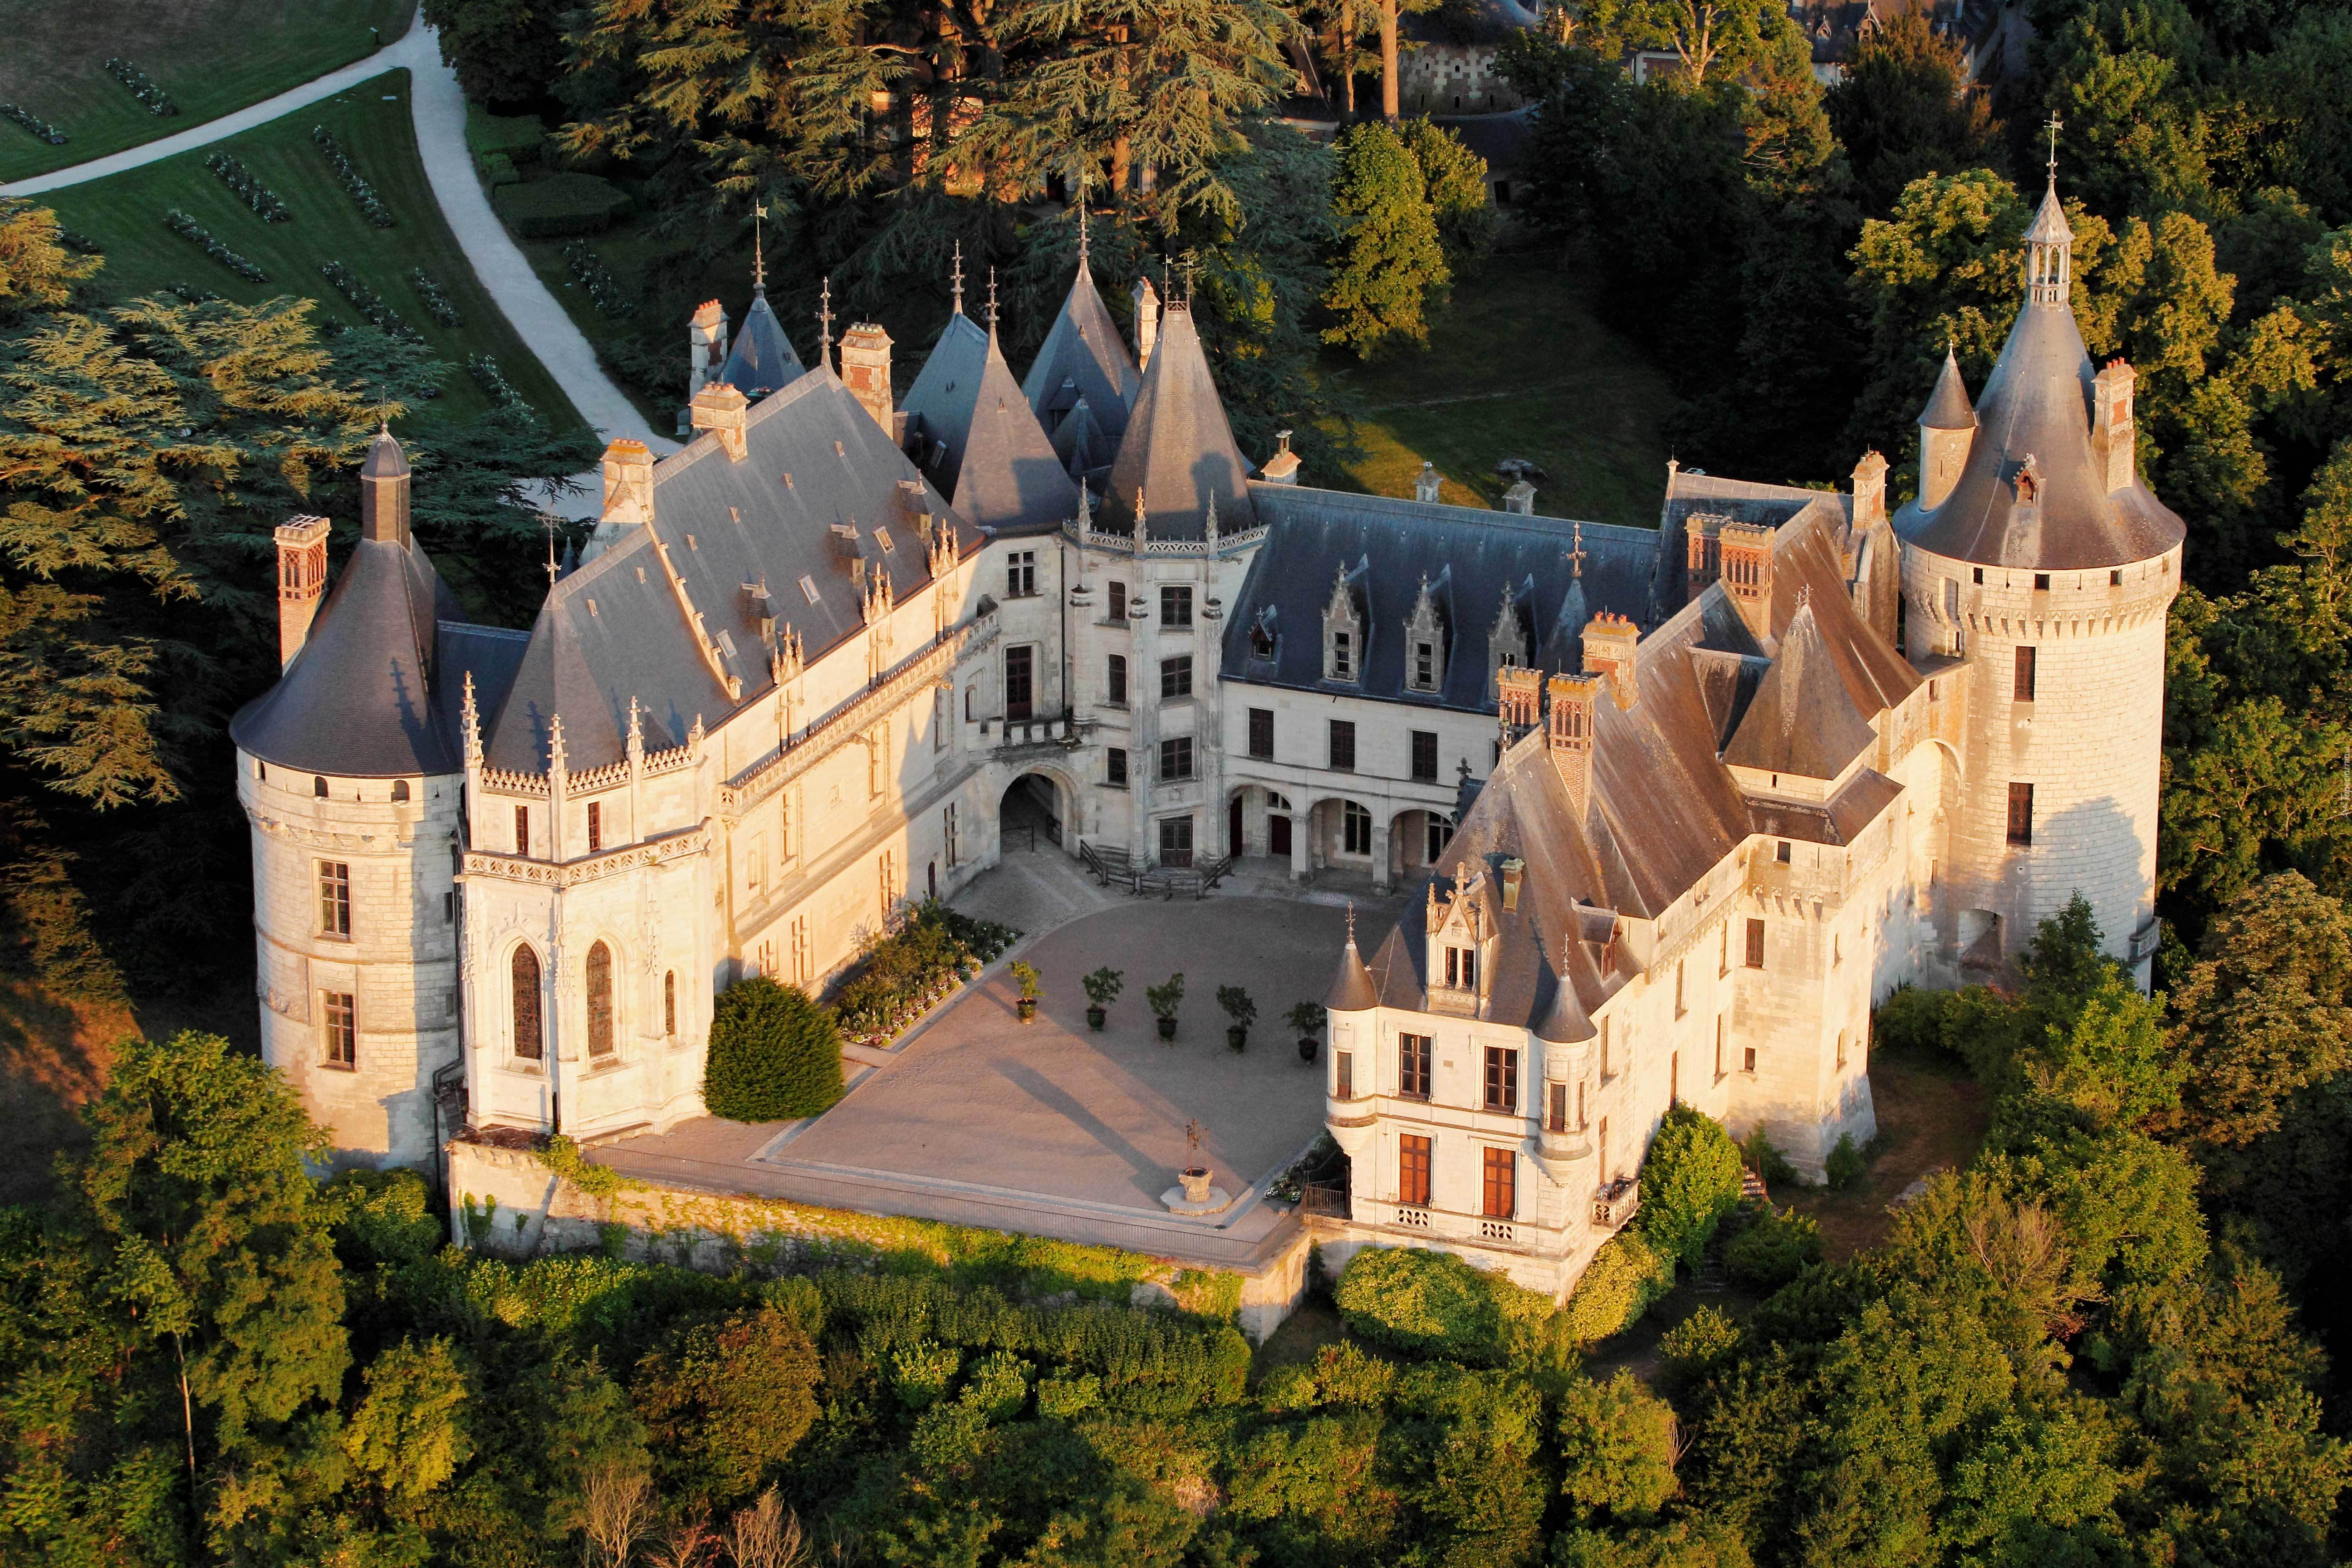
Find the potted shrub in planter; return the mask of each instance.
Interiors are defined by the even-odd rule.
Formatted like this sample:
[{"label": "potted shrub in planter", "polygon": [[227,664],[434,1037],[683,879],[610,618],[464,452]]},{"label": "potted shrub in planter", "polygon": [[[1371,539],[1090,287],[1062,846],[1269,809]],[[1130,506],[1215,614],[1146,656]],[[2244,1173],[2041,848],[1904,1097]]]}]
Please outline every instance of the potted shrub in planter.
[{"label": "potted shrub in planter", "polygon": [[1083,977],[1081,984],[1089,999],[1087,1016],[1092,1032],[1101,1032],[1105,1026],[1108,1007],[1116,1001],[1123,988],[1123,973],[1104,966]]},{"label": "potted shrub in planter", "polygon": [[[1188,1203],[1198,1205],[1206,1203],[1209,1198],[1212,1173],[1199,1156],[1200,1129],[1196,1119],[1187,1122],[1188,1159],[1186,1167],[1179,1173],[1179,1182]],[[1181,974],[1175,978],[1181,982]]]},{"label": "potted shrub in planter", "polygon": [[1161,985],[1146,987],[1147,1002],[1156,1016],[1159,1034],[1163,1041],[1172,1041],[1176,1032],[1178,1010],[1183,994],[1184,977],[1181,972],[1176,972]]},{"label": "potted shrub in planter", "polygon": [[1229,1048],[1237,1053],[1245,1049],[1248,1028],[1257,1015],[1257,1006],[1245,989],[1236,986],[1220,986],[1216,993],[1218,1005],[1234,1021],[1226,1031]]},{"label": "potted shrub in planter", "polygon": [[1033,1022],[1037,1013],[1039,993],[1039,973],[1026,962],[1015,961],[1010,967],[1010,972],[1020,990],[1015,1008],[1020,1021],[1025,1024]]},{"label": "potted shrub in planter", "polygon": [[1301,1001],[1287,1011],[1284,1017],[1297,1036],[1298,1054],[1302,1062],[1311,1064],[1317,1059],[1319,1032],[1325,1025],[1326,1010],[1323,1005],[1310,1001]]}]

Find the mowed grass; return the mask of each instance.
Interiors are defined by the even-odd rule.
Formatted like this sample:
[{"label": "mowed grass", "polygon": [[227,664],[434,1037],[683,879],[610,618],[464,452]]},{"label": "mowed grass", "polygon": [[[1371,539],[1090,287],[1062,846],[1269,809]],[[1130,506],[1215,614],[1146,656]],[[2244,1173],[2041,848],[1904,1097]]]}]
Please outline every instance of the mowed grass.
[{"label": "mowed grass", "polygon": [[[526,238],[509,231],[537,273],[593,348],[614,381],[657,433],[667,434],[675,427],[678,404],[650,396],[617,369],[612,351],[618,342],[644,332],[657,317],[654,304],[641,301],[634,311],[620,317],[607,317],[574,280],[563,250],[572,240]],[[633,216],[597,235],[581,237],[625,289],[640,289],[649,261],[675,247],[676,242],[657,235],[651,222]],[[713,262],[705,274],[703,298],[719,298],[727,309],[730,342],[751,298],[748,248],[744,261],[736,266],[731,256]],[[814,326],[805,332],[788,319],[783,324],[797,351],[813,357]],[[672,332],[681,373],[687,359],[687,321],[677,313]]]},{"label": "mowed grass", "polygon": [[[0,0],[0,101],[14,101],[68,133],[68,143],[51,147],[9,121],[0,121],[0,183],[79,163],[172,134],[275,95],[365,56],[381,43],[399,39],[411,22],[411,0]],[[140,68],[178,104],[178,115],[154,116],[104,69],[106,60],[119,56]]]},{"label": "mowed grass", "polygon": [[1518,457],[1539,466],[1535,509],[1541,514],[1654,527],[1663,496],[1667,449],[1661,426],[1673,400],[1663,375],[1630,342],[1598,321],[1586,282],[1543,257],[1500,254],[1489,259],[1482,275],[1455,286],[1450,304],[1433,320],[1427,350],[1395,352],[1369,363],[1327,351],[1321,373],[1357,399],[1362,457],[1348,466],[1354,486],[1370,493],[1410,497],[1423,459],[1433,462],[1443,479],[1442,499],[1452,504],[1498,507],[1512,481],[1494,472],[1497,460]]},{"label": "mowed grass", "polygon": [[[290,221],[267,225],[204,165],[212,147],[37,199],[56,210],[62,223],[95,241],[107,258],[97,283],[110,297],[127,298],[184,283],[248,305],[289,294],[318,300],[316,319],[362,326],[364,319],[321,274],[321,264],[339,259],[452,366],[440,397],[411,412],[426,422],[466,419],[488,411],[488,398],[464,369],[468,355],[488,353],[512,385],[560,429],[583,423],[565,395],[520,341],[478,282],[433,200],[414,142],[406,70],[394,71],[219,145],[244,162],[292,211]],[[366,222],[310,134],[325,124],[399,220],[395,227],[377,230]],[[164,215],[175,206],[268,273],[267,284],[244,279],[165,226]],[[421,266],[464,318],[462,327],[446,329],[432,318],[409,275]]]}]

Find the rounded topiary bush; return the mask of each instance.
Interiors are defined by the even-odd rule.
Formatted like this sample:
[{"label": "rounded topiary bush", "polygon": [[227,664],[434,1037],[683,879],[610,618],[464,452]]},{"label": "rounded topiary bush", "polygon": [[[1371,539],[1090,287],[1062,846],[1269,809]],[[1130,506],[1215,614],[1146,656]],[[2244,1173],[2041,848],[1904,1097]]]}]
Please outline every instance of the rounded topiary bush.
[{"label": "rounded topiary bush", "polygon": [[1689,1105],[1677,1104],[1665,1114],[1641,1166],[1638,1227],[1658,1251],[1692,1267],[1697,1264],[1722,1217],[1738,1205],[1741,1196],[1741,1156],[1738,1146],[1719,1123]]},{"label": "rounded topiary bush", "polygon": [[765,975],[737,982],[716,999],[703,1089],[706,1106],[711,1115],[744,1122],[772,1121],[817,1114],[831,1107],[844,1093],[840,1037],[835,1018],[799,990]]}]

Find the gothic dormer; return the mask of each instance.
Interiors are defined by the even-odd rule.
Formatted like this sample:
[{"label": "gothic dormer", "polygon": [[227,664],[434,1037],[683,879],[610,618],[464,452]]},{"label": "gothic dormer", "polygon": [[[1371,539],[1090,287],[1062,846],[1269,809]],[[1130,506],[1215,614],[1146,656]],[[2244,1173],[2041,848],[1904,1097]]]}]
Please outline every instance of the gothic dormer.
[{"label": "gothic dormer", "polygon": [[1480,861],[1466,860],[1455,868],[1454,889],[1441,898],[1433,880],[1425,912],[1427,971],[1426,986],[1432,1010],[1478,1016],[1486,995],[1496,928],[1485,910],[1486,868]]},{"label": "gothic dormer", "polygon": [[1435,585],[1423,574],[1412,611],[1405,624],[1405,687],[1412,691],[1435,693],[1444,690],[1448,659],[1449,630],[1445,591],[1450,584],[1450,565],[1443,570]]},{"label": "gothic dormer", "polygon": [[1324,679],[1360,685],[1367,649],[1367,629],[1360,584],[1369,569],[1368,558],[1351,574],[1343,563],[1337,572],[1333,589],[1323,616]]},{"label": "gothic dormer", "polygon": [[1498,670],[1533,665],[1533,647],[1526,618],[1526,600],[1533,592],[1532,579],[1528,580],[1523,590],[1507,583],[1503,590],[1497,612],[1489,632],[1489,699],[1499,698]]},{"label": "gothic dormer", "polygon": [[1251,620],[1248,630],[1251,658],[1255,660],[1273,661],[1277,658],[1279,649],[1277,608],[1268,604]]}]

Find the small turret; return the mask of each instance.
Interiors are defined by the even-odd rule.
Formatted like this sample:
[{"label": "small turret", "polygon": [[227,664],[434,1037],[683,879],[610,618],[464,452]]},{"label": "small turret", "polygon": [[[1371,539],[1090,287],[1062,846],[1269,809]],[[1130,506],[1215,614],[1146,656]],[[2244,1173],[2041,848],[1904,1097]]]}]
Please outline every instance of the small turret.
[{"label": "small turret", "polygon": [[410,542],[410,468],[400,445],[385,426],[372,441],[360,474],[361,490],[362,534],[365,539],[405,545]]},{"label": "small turret", "polygon": [[1948,497],[1963,470],[1978,421],[1950,346],[1928,401],[1918,417],[1920,446],[1920,508],[1932,510]]}]

